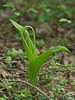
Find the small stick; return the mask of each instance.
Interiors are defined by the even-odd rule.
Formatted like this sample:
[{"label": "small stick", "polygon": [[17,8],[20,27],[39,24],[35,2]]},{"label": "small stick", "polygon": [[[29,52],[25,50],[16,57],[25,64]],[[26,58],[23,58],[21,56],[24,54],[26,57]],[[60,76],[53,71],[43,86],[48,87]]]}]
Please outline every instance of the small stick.
[{"label": "small stick", "polygon": [[50,97],[37,87],[34,85],[26,81],[20,80],[21,79],[17,80],[7,80],[10,81],[15,82],[13,81],[17,82],[21,82],[26,84],[36,89],[42,94],[49,100],[52,100]]},{"label": "small stick", "polygon": [[53,72],[65,72],[74,73],[75,75],[75,72],[71,72],[67,70],[63,70],[59,69],[59,70],[50,71],[45,73],[39,73],[38,76],[42,75],[49,74]]},{"label": "small stick", "polygon": [[[67,72],[75,74],[75,72],[71,72],[67,70],[63,70],[59,69],[59,70],[50,71],[45,73],[39,73],[38,76],[48,74],[54,72]],[[18,69],[18,71],[10,68],[2,67],[4,69],[16,72],[26,74],[28,74],[28,72],[19,71]]]},{"label": "small stick", "polygon": [[7,87],[6,83],[0,78],[0,82],[1,80],[2,82],[6,88],[8,92],[9,96],[11,96],[11,94],[8,88]]},{"label": "small stick", "polygon": [[29,73],[21,71],[15,70],[10,68],[2,67],[4,69],[16,72],[26,74],[27,74]]}]

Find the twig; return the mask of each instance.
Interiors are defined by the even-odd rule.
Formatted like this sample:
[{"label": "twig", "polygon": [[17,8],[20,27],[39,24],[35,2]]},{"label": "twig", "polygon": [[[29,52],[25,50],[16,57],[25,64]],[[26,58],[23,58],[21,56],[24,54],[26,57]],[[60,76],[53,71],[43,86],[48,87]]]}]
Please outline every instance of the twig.
[{"label": "twig", "polygon": [[52,70],[48,72],[44,73],[37,74],[40,75],[38,76],[48,74],[56,72],[67,72],[75,74],[75,72],[71,72],[67,70],[63,70],[59,69],[60,70],[56,70],[52,71]]},{"label": "twig", "polygon": [[[71,72],[67,70],[63,70],[59,69],[60,70],[56,70],[52,71],[52,70],[48,72],[44,73],[39,73],[38,76],[48,74],[56,72],[67,72],[75,74],[75,72]],[[9,68],[3,67],[1,68],[5,69],[16,72],[26,74],[28,74],[28,72],[25,72],[16,70]]]},{"label": "twig", "polygon": [[8,88],[7,87],[6,83],[0,78],[0,82],[1,80],[2,82],[6,88],[8,92],[9,96],[11,96],[11,94]]},{"label": "twig", "polygon": [[0,91],[1,91],[5,88],[1,88]]},{"label": "twig", "polygon": [[10,83],[10,81],[15,82],[21,82],[26,84],[36,89],[42,94],[49,100],[52,100],[50,97],[37,87],[30,83],[26,81],[20,80],[21,79],[17,80],[8,80]]},{"label": "twig", "polygon": [[10,68],[2,67],[4,69],[16,72],[26,74],[27,74],[29,73],[21,71],[15,70]]}]

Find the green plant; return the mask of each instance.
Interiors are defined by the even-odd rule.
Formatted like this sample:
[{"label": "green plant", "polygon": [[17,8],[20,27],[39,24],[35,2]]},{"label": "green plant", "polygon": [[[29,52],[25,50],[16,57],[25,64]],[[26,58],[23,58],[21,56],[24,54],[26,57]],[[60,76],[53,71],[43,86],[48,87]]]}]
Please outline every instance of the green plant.
[{"label": "green plant", "polygon": [[[53,69],[59,69],[59,65],[58,67],[56,64],[59,59],[57,56],[54,56],[54,60],[53,58],[50,63]],[[58,63],[59,63],[59,62],[58,61]],[[56,73],[57,73],[57,72],[56,71]]]},{"label": "green plant", "polygon": [[62,44],[64,45],[71,40],[68,40],[70,39],[64,38],[62,39],[61,40]]},{"label": "green plant", "polygon": [[23,53],[22,49],[20,49],[18,50],[19,54],[23,54],[24,52]]},{"label": "green plant", "polygon": [[[22,90],[15,91],[18,95],[15,96],[21,100],[25,100],[24,99],[26,100],[26,98],[32,97],[32,96],[30,92],[30,88],[26,88]],[[14,95],[14,94],[13,93],[13,95]],[[14,97],[13,96],[13,98],[14,98]],[[15,98],[15,100],[16,100],[16,99]]]},{"label": "green plant", "polygon": [[8,98],[5,94],[3,99],[3,97],[1,98],[0,99],[1,100],[7,100]]},{"label": "green plant", "polygon": [[61,91],[61,85],[57,85],[57,93],[58,95]]},{"label": "green plant", "polygon": [[5,56],[5,54],[1,54],[3,55],[4,58]]},{"label": "green plant", "polygon": [[42,48],[45,43],[44,40],[39,40],[41,41],[36,41],[37,45],[37,47]]},{"label": "green plant", "polygon": [[68,69],[70,71],[72,71],[74,68],[72,64],[68,64],[68,65],[62,67],[63,70]]},{"label": "green plant", "polygon": [[18,53],[12,50],[8,50],[8,53],[13,57],[15,57],[17,54]]},{"label": "green plant", "polygon": [[10,77],[13,77],[15,75],[8,73],[9,78]]},{"label": "green plant", "polygon": [[12,8],[12,12],[14,12],[16,10],[13,4],[9,2],[8,2],[2,6],[5,7],[11,7]]},{"label": "green plant", "polygon": [[75,68],[71,65],[73,64],[68,64],[67,66],[69,71],[71,71]]},{"label": "green plant", "polygon": [[24,97],[31,96],[30,91],[30,89],[26,88],[25,88],[23,92],[25,93],[21,93],[21,96]]},{"label": "green plant", "polygon": [[19,34],[18,33],[14,34],[10,33],[9,35],[11,38],[15,38],[19,36]]},{"label": "green plant", "polygon": [[52,84],[47,84],[47,87],[52,88],[54,88],[54,85]]},{"label": "green plant", "polygon": [[5,59],[7,62],[11,62],[12,60],[11,56],[9,56]]},{"label": "green plant", "polygon": [[65,18],[62,18],[58,21],[61,22],[66,22],[70,24],[72,21]]},{"label": "green plant", "polygon": [[70,91],[69,91],[65,94],[68,96],[70,96]]},{"label": "green plant", "polygon": [[59,10],[63,11],[64,15],[66,15],[70,17],[71,19],[72,15],[72,11],[73,7],[69,7],[65,5],[61,5],[57,7],[59,8],[57,9],[61,9]]},{"label": "green plant", "polygon": [[[19,55],[21,59],[22,58],[26,58],[28,57],[24,54],[26,53],[22,51],[24,50],[20,49],[17,51],[10,49],[9,51],[8,49],[8,53],[12,56],[13,59],[14,57]],[[10,65],[11,67],[13,66],[11,65]],[[5,59],[8,60],[10,59]],[[7,58],[9,58],[8,56]]]},{"label": "green plant", "polygon": [[72,82],[73,87],[75,87],[75,80],[73,80],[73,84]]},{"label": "green plant", "polygon": [[72,39],[74,39],[75,37],[75,33],[72,33],[69,37]]},{"label": "green plant", "polygon": [[51,66],[56,66],[56,61],[55,60],[51,60]]},{"label": "green plant", "polygon": [[38,100],[44,100],[45,96],[44,98],[44,95],[43,95],[38,92],[37,93],[38,97],[39,95]]},{"label": "green plant", "polygon": [[61,83],[65,85],[68,81],[68,80],[63,77],[60,81]]},{"label": "green plant", "polygon": [[35,13],[38,13],[38,11],[33,8],[29,8],[28,10],[27,8],[27,12],[31,11]]},{"label": "green plant", "polygon": [[3,83],[0,82],[0,87],[4,87],[3,88],[5,87]]},{"label": "green plant", "polygon": [[53,98],[54,98],[54,94],[50,94],[50,97]]},{"label": "green plant", "polygon": [[15,19],[22,15],[21,11],[19,10],[18,12],[13,3],[9,2],[7,2],[7,3],[2,6],[4,7],[8,7],[12,8],[12,12],[15,13],[11,16],[9,16],[13,19]]},{"label": "green plant", "polygon": [[[36,49],[35,34],[35,33],[32,27],[30,26],[26,26],[24,27],[15,22],[16,21],[10,20],[14,26],[18,29],[19,32],[23,43],[26,51],[29,63],[29,78],[31,82],[31,83],[36,84],[36,79],[40,68],[43,64],[48,58],[49,56],[56,52],[61,51],[68,51],[68,52],[70,51],[66,48],[62,46],[56,46],[56,47],[52,49],[47,51],[41,55],[37,57],[36,54],[36,50],[34,49]],[[29,36],[29,34],[27,30],[29,28],[31,28],[33,32],[34,44],[32,42]]]},{"label": "green plant", "polygon": [[1,64],[0,66],[0,70],[2,68]]}]

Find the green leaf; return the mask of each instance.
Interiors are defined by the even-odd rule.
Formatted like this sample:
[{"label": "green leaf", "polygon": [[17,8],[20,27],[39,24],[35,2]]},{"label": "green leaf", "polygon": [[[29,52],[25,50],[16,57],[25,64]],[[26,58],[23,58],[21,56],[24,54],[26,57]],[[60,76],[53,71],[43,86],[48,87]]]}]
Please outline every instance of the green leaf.
[{"label": "green leaf", "polygon": [[[2,93],[4,92],[0,90],[0,93]],[[2,99],[1,98],[1,100],[2,100]]]},{"label": "green leaf", "polygon": [[53,91],[56,91],[56,88],[52,88]]},{"label": "green leaf", "polygon": [[15,12],[15,15],[20,16],[22,14],[19,12]]},{"label": "green leaf", "polygon": [[12,13],[13,12],[17,9],[13,7],[12,9]]},{"label": "green leaf", "polygon": [[45,10],[48,14],[51,10],[52,9],[45,9]]},{"label": "green leaf", "polygon": [[53,79],[53,75],[50,75],[49,78],[51,81]]},{"label": "green leaf", "polygon": [[1,81],[0,83],[0,87],[4,87],[3,88],[5,87],[3,83]]},{"label": "green leaf", "polygon": [[75,87],[75,81],[74,79],[72,83],[73,87]]},{"label": "green leaf", "polygon": [[19,54],[23,54],[24,52],[23,53],[22,49],[20,49],[18,50]]},{"label": "green leaf", "polygon": [[61,89],[61,85],[57,85],[57,93],[60,93]]},{"label": "green leaf", "polygon": [[27,11],[27,12],[31,11],[35,13],[38,13],[38,11],[33,8],[29,8]]},{"label": "green leaf", "polygon": [[11,62],[12,60],[11,56],[9,56],[5,59],[7,62]]},{"label": "green leaf", "polygon": [[70,24],[72,21],[65,18],[62,18],[58,21],[61,22],[66,22]]},{"label": "green leaf", "polygon": [[66,48],[62,46],[56,46],[56,47],[52,49],[47,51],[43,54],[41,56],[37,57],[34,59],[33,60],[29,65],[29,76],[30,80],[34,85],[36,83],[36,79],[40,68],[43,64],[48,58],[49,56],[56,52],[61,51],[68,51],[68,52],[70,51]]},{"label": "green leaf", "polygon": [[0,70],[2,68],[1,64],[0,66]]},{"label": "green leaf", "polygon": [[49,97],[54,98],[54,95],[52,94],[49,95],[51,96]]},{"label": "green leaf", "polygon": [[68,91],[66,95],[69,96],[70,96],[71,92],[70,94],[70,90],[69,93]]},{"label": "green leaf", "polygon": [[18,54],[14,51],[10,51],[12,52],[9,52],[11,56],[12,54],[13,57],[17,55]]},{"label": "green leaf", "polygon": [[12,3],[8,2],[2,6],[5,7],[14,7],[14,5]]},{"label": "green leaf", "polygon": [[[30,62],[36,57],[35,46],[36,48],[35,39],[35,33],[32,27],[30,26],[28,26],[24,27],[20,25],[14,21],[10,19],[10,20],[12,23],[16,28],[16,30],[17,28],[19,32],[23,43],[24,47],[26,51],[29,62]],[[27,28],[31,28],[33,32],[34,44],[34,46],[29,36],[29,34],[27,30]]]},{"label": "green leaf", "polygon": [[71,71],[75,68],[71,65],[70,66],[69,68],[68,66],[68,70]]},{"label": "green leaf", "polygon": [[[23,31],[23,27],[14,21],[10,19],[9,19],[12,23],[19,31]],[[21,32],[20,35],[22,35]]]},{"label": "green leaf", "polygon": [[70,20],[67,20],[67,21],[69,24],[73,21]]},{"label": "green leaf", "polygon": [[8,73],[8,76],[13,77],[15,75]]},{"label": "green leaf", "polygon": [[63,94],[61,95],[65,95],[65,91],[60,92]]}]

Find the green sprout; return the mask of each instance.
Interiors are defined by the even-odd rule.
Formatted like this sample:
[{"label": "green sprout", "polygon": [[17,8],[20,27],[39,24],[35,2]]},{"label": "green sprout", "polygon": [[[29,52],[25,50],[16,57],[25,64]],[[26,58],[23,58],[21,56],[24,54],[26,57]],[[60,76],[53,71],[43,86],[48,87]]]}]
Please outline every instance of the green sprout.
[{"label": "green sprout", "polygon": [[9,56],[5,59],[7,62],[11,62],[12,60],[11,56]]},{"label": "green sprout", "polygon": [[73,87],[75,87],[75,81],[74,79],[72,83]]},{"label": "green sprout", "polygon": [[66,22],[70,24],[72,21],[65,18],[62,18],[58,21],[61,22]]},{"label": "green sprout", "polygon": [[[41,55],[37,57],[36,52],[36,47],[35,34],[34,29],[30,26],[26,26],[24,27],[20,25],[14,21],[10,19],[10,20],[12,23],[18,30],[20,34],[24,47],[26,51],[29,63],[29,72],[28,70],[30,82],[33,84],[36,84],[36,81],[38,73],[40,69],[40,68],[43,64],[49,57],[50,56],[54,53],[60,51],[66,51],[70,52],[66,47],[62,46],[56,46],[56,47],[52,49],[47,51]],[[29,34],[27,30],[29,27],[32,31],[33,33],[34,45],[30,38]]]}]

